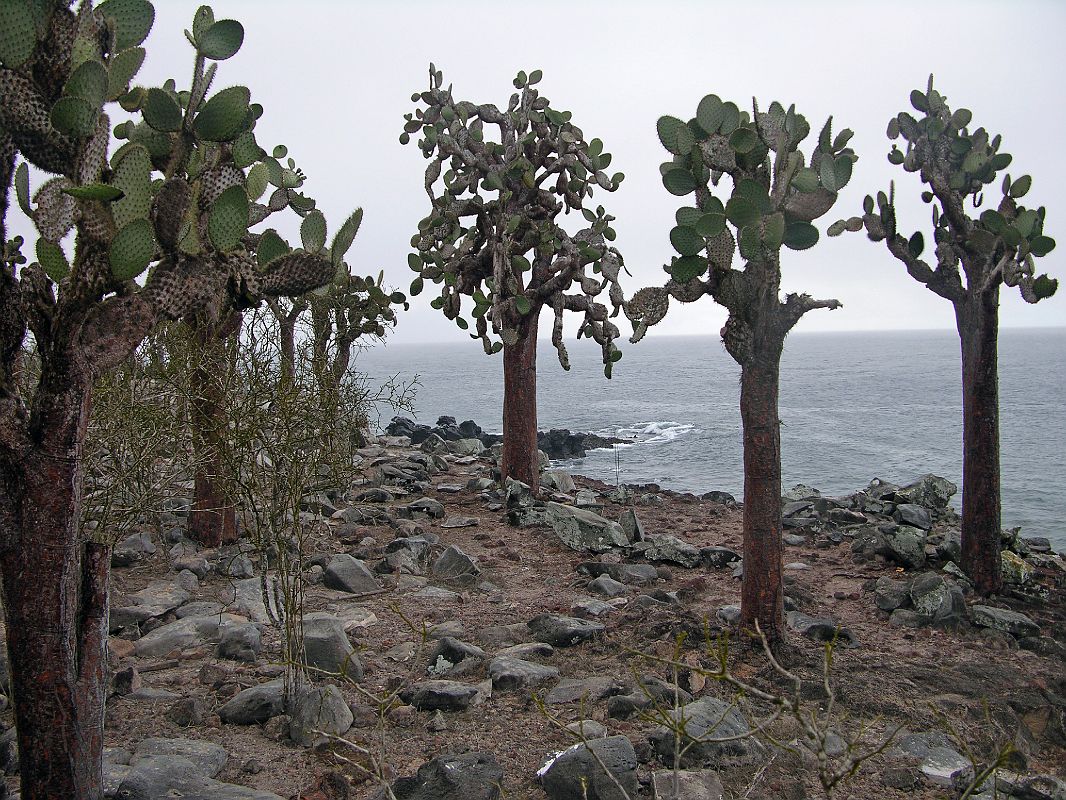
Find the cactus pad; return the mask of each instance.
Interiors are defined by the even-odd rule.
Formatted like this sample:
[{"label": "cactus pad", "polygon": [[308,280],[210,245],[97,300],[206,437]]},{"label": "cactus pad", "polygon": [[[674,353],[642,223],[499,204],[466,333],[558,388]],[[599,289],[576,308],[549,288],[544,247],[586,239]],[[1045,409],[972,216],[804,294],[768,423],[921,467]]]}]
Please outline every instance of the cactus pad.
[{"label": "cactus pad", "polygon": [[146,54],[144,48],[135,47],[123,50],[113,55],[110,60],[108,72],[108,80],[107,99],[113,101],[118,99],[129,91],[129,83],[141,68]]},{"label": "cactus pad", "polygon": [[308,214],[302,222],[300,232],[304,250],[313,254],[319,253],[324,246],[327,236],[327,224],[324,216],[321,212],[316,210]]},{"label": "cactus pad", "polygon": [[37,42],[37,32],[34,17],[29,3],[24,0],[0,3],[0,61],[5,67],[13,69],[22,65],[32,54]]},{"label": "cactus pad", "polygon": [[145,122],[155,130],[168,133],[179,131],[184,116],[181,107],[171,94],[162,89],[156,88],[149,88],[147,92],[141,107],[142,112]]},{"label": "cactus pad", "polygon": [[212,24],[195,37],[198,51],[205,57],[217,61],[227,59],[237,53],[243,43],[244,35],[244,28],[238,21],[230,19],[224,19]]},{"label": "cactus pad", "polygon": [[249,220],[249,201],[243,186],[237,185],[226,189],[211,206],[208,218],[208,233],[213,246],[220,252],[228,252],[237,248],[246,234]]},{"label": "cactus pad", "polygon": [[136,219],[147,219],[151,205],[151,175],[152,167],[148,152],[144,147],[134,145],[127,150],[121,159],[114,167],[114,172],[111,183],[124,194],[123,198],[113,203],[112,212],[116,227],[120,230]]},{"label": "cactus pad", "polygon": [[58,131],[74,138],[83,138],[91,135],[94,129],[98,114],[98,107],[81,98],[70,96],[63,96],[57,100],[51,111],[51,124]]},{"label": "cactus pad", "polygon": [[69,275],[70,265],[61,247],[57,244],[42,238],[37,241],[36,248],[37,259],[46,275],[57,283]]},{"label": "cactus pad", "polygon": [[112,274],[119,281],[131,280],[146,270],[155,255],[156,245],[152,224],[146,219],[137,219],[120,229],[111,244],[110,253],[110,263]]},{"label": "cactus pad", "polygon": [[111,22],[114,26],[116,51],[140,45],[147,37],[154,23],[155,11],[151,3],[146,0],[106,0],[95,9],[98,16]]},{"label": "cactus pad", "polygon": [[205,141],[220,142],[229,141],[237,137],[244,130],[246,118],[249,112],[250,92],[245,86],[236,86],[221,90],[206,101],[194,120],[193,129],[198,138]]}]

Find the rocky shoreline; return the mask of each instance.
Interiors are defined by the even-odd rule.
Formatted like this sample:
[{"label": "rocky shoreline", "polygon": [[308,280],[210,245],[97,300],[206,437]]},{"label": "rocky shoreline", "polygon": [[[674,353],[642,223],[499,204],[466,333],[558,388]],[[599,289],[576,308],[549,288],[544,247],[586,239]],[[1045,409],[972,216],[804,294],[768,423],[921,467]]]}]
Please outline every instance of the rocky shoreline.
[{"label": "rocky shoreline", "polygon": [[[847,796],[936,799],[956,796],[988,757],[1010,744],[1004,767],[972,797],[1063,800],[1066,733],[1066,564],[1043,539],[1004,534],[1007,592],[991,600],[976,599],[958,568],[958,519],[948,503],[956,487],[932,475],[902,486],[879,480],[845,497],[829,497],[802,485],[785,493],[786,605],[805,705],[824,703],[823,644],[833,640],[832,690],[838,712],[817,746],[786,718],[772,732],[783,748],[749,732],[757,704],[738,709],[729,689],[708,678],[716,663],[710,644],[735,630],[742,567],[741,511],[728,493],[684,494],[649,486],[613,486],[547,469],[540,499],[521,484],[496,485],[492,449],[474,435],[448,439],[431,431],[417,446],[406,436],[385,435],[361,450],[361,479],[302,499],[309,534],[304,575],[303,659],[312,669],[314,688],[286,709],[277,604],[264,601],[261,573],[272,575],[271,554],[248,543],[204,551],[185,538],[185,504],[114,547],[105,797],[140,800],[178,794],[188,800],[352,800],[383,796],[373,772],[402,800],[492,800],[503,796],[574,800],[589,786],[591,800],[669,798],[675,738],[662,714],[685,714],[689,733],[740,736],[728,746],[688,740],[679,774],[687,799],[820,797],[818,748],[834,763],[845,763],[861,721],[876,740],[901,727],[889,746],[860,767]],[[786,691],[757,649],[730,652],[733,673],[769,693]],[[9,714],[3,715],[0,762],[6,773],[17,765]]]},{"label": "rocky shoreline", "polygon": [[[486,450],[502,443],[502,435],[486,433],[473,419],[457,423],[454,417],[446,416],[439,417],[435,426],[420,424],[406,417],[395,416],[385,430],[386,435],[407,437],[413,445],[422,445],[433,436],[432,445],[439,445],[437,438],[442,442],[460,442],[464,440],[478,440]],[[549,460],[566,460],[584,457],[589,450],[609,449],[618,444],[629,444],[631,440],[612,437],[604,437],[591,433],[572,432],[567,429],[551,429],[547,431],[538,431],[538,447]],[[469,451],[471,444],[460,445]]]}]

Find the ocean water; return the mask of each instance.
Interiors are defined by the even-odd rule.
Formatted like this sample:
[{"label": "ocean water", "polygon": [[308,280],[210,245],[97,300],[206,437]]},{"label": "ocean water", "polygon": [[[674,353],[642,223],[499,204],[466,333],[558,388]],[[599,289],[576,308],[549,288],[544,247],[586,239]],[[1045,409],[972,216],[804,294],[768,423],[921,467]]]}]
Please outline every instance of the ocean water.
[{"label": "ocean water", "polygon": [[[958,336],[953,330],[849,333],[794,333],[787,339],[782,364],[780,400],[783,488],[802,482],[829,494],[845,494],[865,487],[874,476],[901,484],[927,472],[943,476],[960,486],[954,505],[961,503],[961,373]],[[560,427],[634,439],[634,443],[565,463],[570,470],[612,483],[655,483],[681,491],[725,490],[741,497],[743,477],[738,367],[726,353],[718,337],[657,337],[627,346],[610,382],[603,377],[598,347],[587,341],[568,343],[573,369],[563,372],[549,342],[542,342],[538,354],[539,428]],[[1066,548],[1066,328],[1004,329],[1000,336],[1001,452],[1003,525],[1022,527],[1025,535],[1048,536],[1060,550]],[[355,366],[377,382],[389,376],[419,380],[413,416],[432,425],[440,414],[474,420],[490,433],[502,429],[502,357],[484,355],[478,342],[465,344],[381,345],[360,354]],[[392,413],[384,408],[380,423],[384,427]]]}]

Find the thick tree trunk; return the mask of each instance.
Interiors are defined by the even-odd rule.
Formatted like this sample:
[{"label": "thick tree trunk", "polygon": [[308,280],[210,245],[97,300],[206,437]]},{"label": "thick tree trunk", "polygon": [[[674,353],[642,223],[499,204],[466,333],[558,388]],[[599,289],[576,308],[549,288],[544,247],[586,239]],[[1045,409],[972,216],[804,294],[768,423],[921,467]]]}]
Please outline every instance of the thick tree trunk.
[{"label": "thick tree trunk", "polygon": [[110,547],[81,540],[79,529],[82,499],[82,452],[89,411],[90,387],[84,375],[54,377],[41,386],[32,426],[39,433],[21,464],[1,463],[4,496],[0,501],[3,529],[0,533],[0,559],[14,710],[17,729],[23,800],[96,800],[102,796],[102,757],[106,679],[107,605]]},{"label": "thick tree trunk", "polygon": [[759,341],[757,351],[742,367],[740,406],[743,426],[744,480],[743,537],[743,574],[741,608],[741,627],[754,632],[756,622],[771,644],[775,646],[784,639],[782,566],[781,491],[781,458],[778,395],[781,346]]},{"label": "thick tree trunk", "polygon": [[988,595],[1002,589],[1000,543],[1001,511],[998,374],[998,286],[991,291],[973,295],[956,305],[956,317],[961,342],[963,396],[963,447],[962,568],[981,595]]},{"label": "thick tree trunk", "polygon": [[235,506],[225,487],[225,465],[222,453],[226,421],[224,379],[228,365],[224,340],[235,330],[231,324],[220,329],[202,324],[194,329],[194,336],[200,351],[190,376],[191,400],[191,422],[195,460],[194,501],[189,517],[189,537],[205,547],[217,547],[237,540]]},{"label": "thick tree trunk", "polygon": [[538,322],[540,310],[538,306],[524,317],[519,330],[519,339],[514,346],[504,345],[503,449],[500,465],[502,480],[509,478],[528,484],[536,494],[539,490],[539,467],[537,433],[536,368]]}]

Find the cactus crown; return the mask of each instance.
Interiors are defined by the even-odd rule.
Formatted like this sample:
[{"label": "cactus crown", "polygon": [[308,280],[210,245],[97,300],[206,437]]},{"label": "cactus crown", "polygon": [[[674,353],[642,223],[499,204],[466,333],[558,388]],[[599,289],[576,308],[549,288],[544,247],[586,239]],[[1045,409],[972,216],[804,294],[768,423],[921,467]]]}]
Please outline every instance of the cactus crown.
[{"label": "cactus crown", "polygon": [[[921,194],[923,201],[932,205],[932,219],[937,265],[934,269],[920,260],[926,245],[920,230],[905,239],[897,231],[893,188],[864,199],[863,215],[835,222],[827,232],[832,235],[865,229],[871,241],[887,241],[891,251],[907,263],[909,271],[934,291],[953,300],[964,295],[959,270],[961,261],[969,287],[984,287],[990,278],[1018,287],[1025,301],[1034,303],[1055,293],[1058,282],[1045,275],[1036,276],[1034,258],[1044,257],[1055,248],[1055,241],[1044,233],[1045,208],[1029,209],[1017,201],[1029,192],[1033,180],[1028,174],[1014,179],[1005,172],[1000,185],[1001,198],[997,208],[975,213],[983,204],[986,187],[991,186],[1012,162],[1012,155],[1001,151],[1002,136],[989,134],[983,127],[971,128],[972,112],[964,108],[951,110],[944,95],[934,89],[931,75],[926,90],[914,89],[909,100],[918,117],[905,110],[889,120],[887,135],[894,142],[887,159],[909,172],[918,172],[929,188]],[[903,151],[894,141],[903,138]],[[969,201],[973,217],[964,206]]]},{"label": "cactus crown", "polygon": [[[625,176],[606,172],[612,160],[600,139],[587,140],[568,111],[555,110],[536,87],[542,77],[540,70],[518,73],[507,109],[455,100],[450,86],[444,89],[442,73],[431,64],[429,90],[412,95],[412,101],[425,104],[406,116],[400,143],[409,144],[412,134],[423,134],[417,145],[429,161],[424,184],[431,201],[432,212],[420,222],[407,261],[416,274],[410,294],[419,294],[428,279],[442,288],[432,304],[465,331],[474,326],[471,338],[481,339],[486,352],[493,353],[518,342],[524,319],[548,304],[557,315],[553,340],[564,368],[570,367],[562,336],[563,310],[585,312],[579,334],[591,337],[602,346],[606,375],[622,353],[612,344],[618,335],[604,305],[595,300],[606,288],[617,315],[623,301],[618,279],[623,257],[609,242],[614,240],[613,217],[602,207],[585,207],[597,187],[614,192]],[[589,225],[572,236],[559,223],[560,214],[579,209]],[[465,295],[474,301],[465,318],[461,298]],[[564,293],[576,284],[580,291],[570,295]]]},{"label": "cactus crown", "polygon": [[[237,53],[244,39],[243,25],[231,19],[216,20],[210,6],[200,7],[186,36],[196,51],[192,86],[180,91],[171,79],[159,87],[130,86],[146,55],[141,45],[152,25],[155,10],[147,0],[107,0],[94,8],[86,1],[75,16],[61,4],[16,0],[3,6],[14,21],[32,18],[33,24],[6,28],[0,46],[6,81],[15,82],[14,101],[0,120],[26,158],[51,171],[63,173],[40,186],[31,200],[27,165],[21,162],[15,176],[16,194],[23,211],[33,219],[41,236],[36,246],[37,263],[54,282],[63,282],[73,270],[58,242],[73,227],[98,242],[107,262],[100,278],[113,292],[146,271],[153,262],[168,270],[193,257],[212,262],[216,273],[200,283],[228,289],[228,301],[241,308],[256,303],[263,294],[282,294],[311,289],[346,269],[342,261],[359,223],[354,217],[342,228],[328,250],[325,246],[325,221],[312,200],[299,192],[305,177],[281,145],[268,154],[256,141],[254,128],[263,111],[244,86],[232,86],[209,95],[219,62]],[[40,41],[50,29],[63,31],[70,65],[51,102],[32,81]],[[254,263],[261,237],[248,229],[287,206],[303,218],[303,249],[295,251],[274,234],[270,260]],[[195,291],[182,298],[174,280],[150,280],[149,292],[170,318],[184,315],[197,300]],[[104,104],[115,101],[140,118],[115,125],[114,135],[125,142],[107,159],[110,128]],[[258,202],[272,185],[274,189],[264,205]]]},{"label": "cactus crown", "polygon": [[[633,342],[641,339],[648,327],[665,317],[670,297],[689,303],[708,293],[738,316],[746,295],[741,282],[768,281],[774,298],[779,282],[779,252],[782,246],[797,250],[811,248],[820,236],[812,222],[829,211],[842,188],[849,182],[857,156],[848,144],[853,134],[848,128],[833,135],[831,117],[824,125],[808,160],[798,148],[811,131],[808,121],[791,106],[787,110],[775,100],[764,113],[753,100],[751,114],[711,93],[702,99],[690,121],[664,115],[657,122],[658,139],[673,158],[660,166],[663,184],[670,193],[680,197],[695,194],[695,205],[679,208],[669,237],[676,254],[664,268],[670,277],[665,287],[641,290],[626,306],[626,313],[634,324]],[[741,273],[731,269],[737,249],[747,265]],[[731,178],[732,188],[728,195],[718,189],[723,174]]]}]

